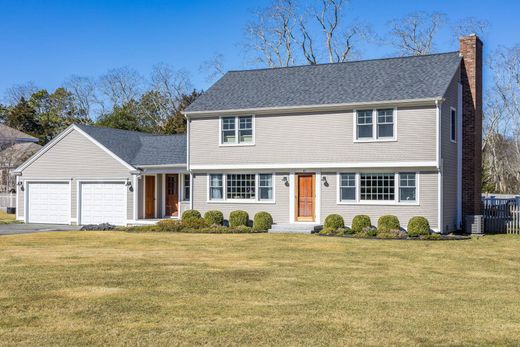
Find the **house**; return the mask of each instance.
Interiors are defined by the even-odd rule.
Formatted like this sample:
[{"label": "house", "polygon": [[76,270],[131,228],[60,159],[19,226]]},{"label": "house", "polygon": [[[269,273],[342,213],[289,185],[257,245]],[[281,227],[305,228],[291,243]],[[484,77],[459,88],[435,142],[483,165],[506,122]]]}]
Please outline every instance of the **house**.
[{"label": "house", "polygon": [[[227,215],[235,209],[246,210],[251,216],[258,211],[270,212],[276,224],[309,228],[322,223],[327,215],[339,212],[348,224],[356,214],[368,214],[374,222],[383,214],[396,214],[404,227],[412,216],[425,216],[434,231],[447,232],[459,229],[463,224],[470,229],[480,226],[480,195],[482,107],[482,43],[476,35],[460,38],[460,51],[422,56],[368,60],[343,63],[228,72],[185,110],[188,126],[187,136],[164,137],[79,126],[71,127],[50,145],[18,169],[18,184],[24,185],[24,193],[18,194],[19,217],[29,222],[36,221],[37,206],[49,206],[51,201],[37,202],[59,189],[65,202],[58,210],[67,210],[59,221],[80,223],[110,221],[111,211],[127,206],[126,223],[171,215],[168,203],[171,192],[186,205],[175,208],[177,213],[188,208],[203,212],[216,209]],[[95,216],[87,217],[106,200],[106,207]],[[107,198],[124,192],[127,198],[116,201]],[[164,155],[170,151],[179,152],[179,156]],[[123,212],[116,221],[124,224]],[[56,217],[47,217],[46,222],[57,221]],[[43,208],[39,213],[48,214]]]}]

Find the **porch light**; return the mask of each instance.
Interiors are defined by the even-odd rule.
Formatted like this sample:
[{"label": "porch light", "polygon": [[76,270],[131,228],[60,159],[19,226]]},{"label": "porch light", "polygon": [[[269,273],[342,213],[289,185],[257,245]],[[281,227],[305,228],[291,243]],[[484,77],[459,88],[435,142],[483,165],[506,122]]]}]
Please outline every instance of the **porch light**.
[{"label": "porch light", "polygon": [[282,182],[283,182],[285,186],[289,186],[288,178],[285,176],[282,178]]},{"label": "porch light", "polygon": [[321,181],[323,182],[324,186],[328,187],[329,185],[328,181],[327,180],[326,176],[322,176]]}]

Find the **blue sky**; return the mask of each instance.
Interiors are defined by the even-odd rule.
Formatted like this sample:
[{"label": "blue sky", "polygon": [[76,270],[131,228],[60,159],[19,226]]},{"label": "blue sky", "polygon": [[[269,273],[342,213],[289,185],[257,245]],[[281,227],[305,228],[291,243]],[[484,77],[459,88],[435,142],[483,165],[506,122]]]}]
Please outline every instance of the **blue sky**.
[{"label": "blue sky", "polygon": [[[201,0],[180,1],[147,0],[104,0],[40,0],[0,0],[0,98],[9,86],[31,81],[41,88],[54,89],[65,79],[72,74],[97,77],[114,67],[129,66],[146,76],[154,63],[163,62],[188,71],[194,86],[200,89],[208,87],[207,72],[200,70],[201,64],[217,53],[224,54],[226,66],[233,69],[247,68],[240,44],[244,38],[244,28],[252,9],[265,5],[269,1]],[[412,11],[440,11],[448,15],[450,20],[471,16],[486,19],[491,25],[485,39],[485,50],[489,53],[499,46],[511,46],[520,43],[520,28],[517,17],[520,12],[520,2],[512,1],[437,0],[424,1],[414,0],[375,1],[352,0],[349,10],[352,17],[371,25],[374,31],[383,36],[390,19],[401,17]],[[387,56],[393,53],[389,47],[369,47],[362,53],[364,58],[374,58]],[[442,35],[439,50],[444,51],[456,50],[457,46],[447,29]]]}]

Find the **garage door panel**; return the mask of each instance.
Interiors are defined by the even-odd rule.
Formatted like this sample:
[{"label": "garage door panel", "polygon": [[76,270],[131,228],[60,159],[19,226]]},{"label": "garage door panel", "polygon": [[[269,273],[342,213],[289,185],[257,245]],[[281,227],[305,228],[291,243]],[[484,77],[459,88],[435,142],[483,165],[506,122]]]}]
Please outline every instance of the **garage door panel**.
[{"label": "garage door panel", "polygon": [[27,219],[29,223],[42,223],[65,224],[69,224],[70,220],[70,188],[68,182],[29,182],[26,187],[28,196],[27,200],[28,208]]},{"label": "garage door panel", "polygon": [[124,183],[104,182],[83,182],[80,187],[80,224],[93,224],[108,223],[118,225],[126,225],[127,188]]}]

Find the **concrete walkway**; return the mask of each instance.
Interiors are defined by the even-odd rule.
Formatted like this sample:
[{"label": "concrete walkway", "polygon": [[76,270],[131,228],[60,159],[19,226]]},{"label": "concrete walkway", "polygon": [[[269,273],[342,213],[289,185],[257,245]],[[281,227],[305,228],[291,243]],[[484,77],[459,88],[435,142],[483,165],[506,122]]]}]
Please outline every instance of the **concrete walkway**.
[{"label": "concrete walkway", "polygon": [[21,234],[42,232],[55,231],[75,231],[79,230],[82,226],[63,225],[51,224],[0,224],[0,235],[8,235]]}]

